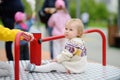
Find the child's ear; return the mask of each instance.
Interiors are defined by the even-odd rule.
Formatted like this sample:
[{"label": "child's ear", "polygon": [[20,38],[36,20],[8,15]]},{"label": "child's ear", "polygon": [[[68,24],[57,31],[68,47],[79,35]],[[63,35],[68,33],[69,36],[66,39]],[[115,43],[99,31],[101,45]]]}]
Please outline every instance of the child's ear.
[{"label": "child's ear", "polygon": [[77,36],[80,37],[80,33],[78,33]]},{"label": "child's ear", "polygon": [[81,33],[78,33],[77,36],[80,37],[81,35]]},{"label": "child's ear", "polygon": [[79,32],[77,36],[81,37],[83,33],[81,32]]}]

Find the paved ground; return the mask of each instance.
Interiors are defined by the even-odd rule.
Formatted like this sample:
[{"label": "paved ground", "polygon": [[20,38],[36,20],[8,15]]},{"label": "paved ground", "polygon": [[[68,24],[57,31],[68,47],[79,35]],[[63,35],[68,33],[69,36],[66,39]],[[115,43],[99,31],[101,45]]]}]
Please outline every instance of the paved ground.
[{"label": "paved ground", "polygon": [[[102,49],[101,44],[102,41],[100,35],[96,33],[90,33],[92,34],[87,34],[86,37],[86,42],[88,43],[86,43],[88,51],[88,59],[93,60],[91,61],[101,62],[101,58],[102,54],[101,56],[102,52],[101,53]],[[107,29],[100,29],[105,33],[107,40],[107,51],[106,49],[107,53],[107,64],[115,66],[120,67],[120,61],[119,63],[120,53],[120,48],[110,47],[108,45],[108,36],[107,38],[108,34]]]},{"label": "paved ground", "polygon": [[[101,55],[102,57],[101,53],[102,54],[101,50],[102,52],[101,47],[101,38],[99,34],[97,33],[92,33],[88,34],[84,36],[84,40],[86,41],[87,51],[88,56],[88,60],[96,62],[101,63]],[[120,64],[119,60],[120,56],[120,48],[110,47],[108,45],[108,41],[107,43],[107,63],[108,65],[112,65],[120,68]],[[42,44],[43,53],[43,57],[41,58],[45,59],[49,59],[49,42],[46,42]],[[44,28],[45,27],[38,27],[40,28],[33,27],[30,32],[41,32],[42,34],[42,36],[43,38],[47,36],[46,31]],[[4,42],[1,42],[0,40],[0,60],[6,60],[4,49]],[[101,29],[105,34],[107,39],[107,32],[108,34],[107,29]]]}]

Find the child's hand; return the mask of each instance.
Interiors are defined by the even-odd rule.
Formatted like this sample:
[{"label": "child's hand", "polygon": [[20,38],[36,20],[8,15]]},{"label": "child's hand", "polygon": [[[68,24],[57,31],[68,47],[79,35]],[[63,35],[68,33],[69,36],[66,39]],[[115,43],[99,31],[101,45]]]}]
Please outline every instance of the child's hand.
[{"label": "child's hand", "polygon": [[23,32],[23,34],[22,35],[24,40],[29,41],[33,41],[34,39],[34,38],[33,34],[27,32]]},{"label": "child's hand", "polygon": [[70,70],[66,70],[68,71],[66,72],[67,74],[71,74]]},{"label": "child's hand", "polygon": [[57,59],[54,59],[50,62],[57,62]]}]

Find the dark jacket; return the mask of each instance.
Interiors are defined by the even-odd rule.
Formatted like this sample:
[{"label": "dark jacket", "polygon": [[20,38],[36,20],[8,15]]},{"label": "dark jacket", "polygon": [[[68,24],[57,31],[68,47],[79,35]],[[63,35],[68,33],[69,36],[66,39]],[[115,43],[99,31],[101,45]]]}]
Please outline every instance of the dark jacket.
[{"label": "dark jacket", "polygon": [[[47,24],[48,21],[51,15],[52,14],[46,13],[45,13],[44,9],[47,8],[54,8],[55,6],[55,1],[57,0],[45,0],[43,4],[42,9],[39,10],[39,17],[41,21],[42,22],[46,24]],[[68,3],[67,0],[64,0],[65,2],[66,7],[68,7]]]},{"label": "dark jacket", "polygon": [[22,11],[23,12],[24,11],[24,7],[21,1],[22,0],[1,0],[3,1],[0,5],[0,17],[4,18],[5,17],[12,17],[12,19],[17,11]]}]

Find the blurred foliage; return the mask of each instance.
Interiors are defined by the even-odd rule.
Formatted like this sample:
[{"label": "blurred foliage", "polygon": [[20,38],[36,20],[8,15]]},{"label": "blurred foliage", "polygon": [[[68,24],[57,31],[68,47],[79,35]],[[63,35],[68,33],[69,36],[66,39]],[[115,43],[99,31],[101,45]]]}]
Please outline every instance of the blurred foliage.
[{"label": "blurred foliage", "polygon": [[30,5],[26,0],[22,0],[23,4],[25,8],[25,13],[29,16],[33,15],[32,14],[32,10]]},{"label": "blurred foliage", "polygon": [[[107,20],[108,18],[108,14],[109,14],[107,9],[105,3],[102,2],[98,3],[97,3],[93,0],[88,0],[90,1],[86,0],[80,0],[80,13],[82,14],[84,12],[88,12],[90,16],[90,20],[99,20],[97,19],[102,20]],[[75,0],[71,0],[69,5],[70,9],[70,13],[72,17],[75,17],[76,15],[76,6]],[[73,4],[74,2],[75,4]]]},{"label": "blurred foliage", "polygon": [[89,23],[89,27],[93,27],[102,28],[109,26],[108,25],[107,21],[102,20],[98,21],[96,21],[90,20]]},{"label": "blurred foliage", "polygon": [[[42,4],[43,4],[44,0],[35,0],[36,2],[35,8],[36,18],[36,22],[39,26],[39,24],[40,20],[39,22],[38,12],[41,8]],[[25,12],[28,16],[32,16],[32,12],[33,14],[32,9],[30,5],[26,0],[22,0],[23,3],[25,8]]]},{"label": "blurred foliage", "polygon": [[118,15],[115,13],[110,13],[109,16],[108,21],[108,25],[117,25],[117,23]]},{"label": "blurred foliage", "polygon": [[[98,23],[98,25],[106,26],[108,24],[111,14],[113,18],[113,23],[117,22],[116,19],[117,21],[117,16],[113,13],[109,14],[108,9],[107,11],[106,4],[105,3],[101,1],[100,3],[96,3],[95,0],[80,0],[80,14],[82,14],[84,12],[88,12],[90,16],[90,21],[89,25],[93,25],[94,27],[94,23],[96,23],[95,27]],[[68,0],[69,4],[69,12],[73,19],[74,18],[76,17],[76,6],[77,8],[76,2],[78,1],[74,0]],[[38,14],[38,12],[41,8],[43,4],[44,0],[36,0],[36,12],[38,21],[39,21]],[[32,11],[29,4],[25,1],[27,0],[22,0],[25,6],[25,11],[26,13],[31,15],[32,12],[30,11]]]},{"label": "blurred foliage", "polygon": [[44,0],[36,0],[36,13],[38,24],[39,25],[40,24],[40,20],[38,16],[38,12],[41,8],[43,4]]},{"label": "blurred foliage", "polygon": [[[89,23],[90,27],[92,23],[93,26],[97,26],[93,24],[96,23],[97,24],[98,23],[98,25],[102,25],[100,24],[99,23],[102,23],[105,27],[107,24],[109,16],[109,12],[108,11],[105,3],[104,2],[96,3],[95,0],[80,0],[80,14],[85,13],[83,12],[88,12],[90,17],[89,20],[90,18],[90,25]],[[72,17],[76,17],[76,9],[77,5],[76,7],[76,1],[75,0],[71,0],[69,6],[70,7],[70,11],[69,11]]]},{"label": "blurred foliage", "polygon": [[76,4],[72,4],[74,3],[71,1],[69,3],[69,12],[72,18],[75,18],[76,16]]}]

